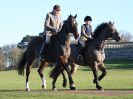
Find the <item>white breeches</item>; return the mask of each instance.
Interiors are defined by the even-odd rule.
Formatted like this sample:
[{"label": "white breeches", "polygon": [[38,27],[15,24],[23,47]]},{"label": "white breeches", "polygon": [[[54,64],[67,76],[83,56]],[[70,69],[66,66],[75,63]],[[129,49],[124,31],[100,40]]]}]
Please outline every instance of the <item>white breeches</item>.
[{"label": "white breeches", "polygon": [[81,47],[85,47],[85,41],[81,40],[78,42],[83,46]]},{"label": "white breeches", "polygon": [[46,37],[46,43],[49,44],[50,40],[52,34],[47,34]]}]

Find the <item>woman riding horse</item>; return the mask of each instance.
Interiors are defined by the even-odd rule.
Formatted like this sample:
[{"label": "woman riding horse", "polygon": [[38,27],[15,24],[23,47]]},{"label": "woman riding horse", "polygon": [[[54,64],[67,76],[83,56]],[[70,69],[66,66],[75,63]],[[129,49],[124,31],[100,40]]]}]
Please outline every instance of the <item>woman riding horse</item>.
[{"label": "woman riding horse", "polygon": [[[84,66],[88,66],[91,67],[94,77],[93,83],[94,82],[96,84],[96,88],[99,90],[102,90],[102,88],[99,84],[99,81],[103,79],[103,77],[107,74],[106,70],[104,66],[105,55],[104,51],[105,47],[106,43],[105,45],[105,40],[108,40],[106,39],[111,38],[117,41],[121,40],[120,39],[119,33],[117,31],[114,26],[114,23],[108,22],[110,23],[103,23],[98,26],[94,32],[93,36],[91,37],[94,39],[88,40],[87,39],[85,46],[83,54],[84,60],[84,62],[82,61],[77,60],[77,56],[79,55],[79,51],[77,45],[73,44],[71,46],[71,54],[69,58],[69,61],[68,66],[69,64],[73,65],[76,64]],[[57,66],[58,67],[55,67],[52,71],[50,75],[50,77],[54,79],[53,82],[53,87],[56,87],[55,84],[56,81],[59,75],[59,74],[60,73],[56,74],[57,71],[60,71],[61,74],[63,71],[63,69],[62,69]],[[97,71],[97,70],[98,69],[103,72],[102,73],[99,77]],[[64,75],[64,80],[66,84],[66,79]]]}]

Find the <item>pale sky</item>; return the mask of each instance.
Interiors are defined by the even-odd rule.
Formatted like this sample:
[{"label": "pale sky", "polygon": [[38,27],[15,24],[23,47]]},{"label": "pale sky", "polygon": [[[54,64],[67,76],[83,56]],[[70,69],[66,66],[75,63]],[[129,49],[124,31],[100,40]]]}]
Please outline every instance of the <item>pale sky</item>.
[{"label": "pale sky", "polygon": [[81,26],[84,22],[84,17],[89,14],[92,18],[92,24],[93,30],[95,29],[97,25],[101,24],[102,22],[106,22],[111,21],[115,22],[115,25],[118,30],[123,30],[129,32],[133,34],[133,7],[133,0],[78,0],[30,0],[0,0],[0,47],[7,44],[12,44],[20,42],[23,37],[27,35],[37,35],[44,30],[44,21],[47,13],[51,11],[54,5],[57,4],[61,5],[61,9],[62,19],[65,20],[70,14],[74,15],[77,14],[77,20],[79,29],[78,29],[80,33],[80,28]]}]

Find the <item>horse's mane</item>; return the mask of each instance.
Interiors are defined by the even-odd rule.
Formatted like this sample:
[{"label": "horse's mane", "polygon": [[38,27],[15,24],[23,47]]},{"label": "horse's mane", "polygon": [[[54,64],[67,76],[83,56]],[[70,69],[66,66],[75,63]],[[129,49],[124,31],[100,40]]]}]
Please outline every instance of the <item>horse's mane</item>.
[{"label": "horse's mane", "polygon": [[99,36],[101,34],[99,33],[103,33],[102,32],[108,25],[107,21],[106,23],[102,23],[96,27],[96,28],[92,36],[92,38],[95,38]]}]

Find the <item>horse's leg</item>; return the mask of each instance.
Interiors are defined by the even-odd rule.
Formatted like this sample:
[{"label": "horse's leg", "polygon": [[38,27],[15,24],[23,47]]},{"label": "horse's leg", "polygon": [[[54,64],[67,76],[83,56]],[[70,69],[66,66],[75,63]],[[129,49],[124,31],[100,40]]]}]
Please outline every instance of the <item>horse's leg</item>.
[{"label": "horse's leg", "polygon": [[92,66],[92,69],[94,78],[93,82],[96,83],[96,87],[98,90],[102,90],[102,88],[99,84],[98,79],[97,66],[97,62],[94,62]]},{"label": "horse's leg", "polygon": [[[77,71],[78,67],[78,65],[77,67],[74,63],[70,63],[71,69],[69,69],[70,71],[71,75],[75,73]],[[60,73],[62,73],[63,79],[63,87],[66,87],[67,85],[67,78],[65,77],[65,73],[63,72],[64,70]],[[68,67],[69,68],[69,64]]]},{"label": "horse's leg", "polygon": [[73,74],[77,71],[78,67],[78,65],[75,65],[72,61],[70,64],[71,68],[70,73]]},{"label": "horse's leg", "polygon": [[46,62],[41,62],[41,64],[38,70],[38,72],[42,80],[42,89],[46,89],[46,80],[43,74],[44,67],[46,67],[48,63]]},{"label": "horse's leg", "polygon": [[68,75],[69,80],[70,90],[76,90],[76,88],[73,80],[70,72],[67,66],[64,65],[64,67]]},{"label": "horse's leg", "polygon": [[[53,90],[57,91],[56,84],[55,86],[58,76],[59,78],[59,75],[55,75],[55,77],[52,83],[53,87],[52,85],[52,90]],[[63,71],[62,69],[61,72],[61,73],[63,77],[63,87],[66,87],[67,83],[67,80]]]},{"label": "horse's leg", "polygon": [[[66,87],[67,83],[67,80],[63,71],[65,70],[63,69],[62,69],[60,64],[58,62],[56,66],[60,68],[58,68],[59,72],[62,72],[61,73],[63,77],[63,87]],[[54,81],[53,79],[52,86],[52,90],[57,90],[56,85],[55,85],[58,77],[59,75],[60,74],[55,74]],[[60,70],[61,70],[62,71],[60,71]]]},{"label": "horse's leg", "polygon": [[32,65],[27,64],[26,71],[26,91],[30,91],[29,84],[29,77],[31,66]]},{"label": "horse's leg", "polygon": [[99,77],[98,79],[99,81],[103,79],[104,75],[105,77],[107,73],[105,67],[104,68],[104,63],[102,63],[102,64],[98,66],[99,70],[103,72],[102,73]]},{"label": "horse's leg", "polygon": [[63,57],[65,56],[60,56],[60,62],[64,69],[64,71],[65,69],[68,75],[70,87],[70,90],[76,90],[76,88],[73,80],[69,69],[68,67],[68,63],[67,58]]},{"label": "horse's leg", "polygon": [[34,58],[35,57],[30,57],[27,61],[26,74],[26,91],[30,91],[29,84],[29,76],[31,68]]},{"label": "horse's leg", "polygon": [[[77,71],[77,66],[74,65],[76,64],[72,63],[70,64],[71,68],[70,70],[69,65],[68,63],[67,65],[69,70],[72,76],[73,73]],[[64,72],[64,69],[62,69],[61,72],[63,78],[63,82],[62,86],[65,88],[67,85],[67,79]]]},{"label": "horse's leg", "polygon": [[[52,84],[52,90],[57,91],[56,84],[57,79],[59,75],[60,74],[56,73],[55,72]],[[58,62],[56,65],[56,71],[60,72],[61,68],[60,67],[59,69],[60,65]]]},{"label": "horse's leg", "polygon": [[52,83],[52,90],[57,91],[56,84],[55,86],[58,76],[59,75],[55,75],[55,77]]},{"label": "horse's leg", "polygon": [[64,70],[60,73],[62,73],[63,81],[62,87],[63,85],[64,89],[67,85],[67,79],[65,75]]}]

